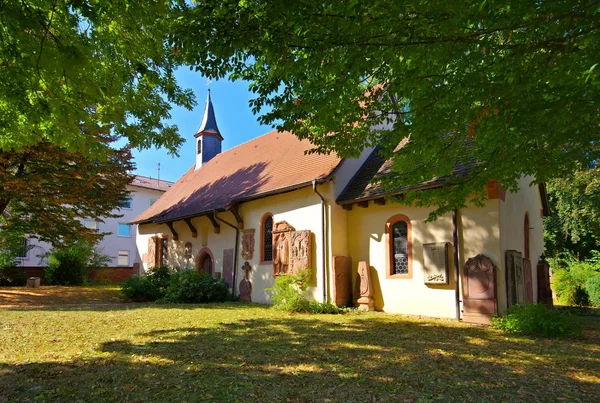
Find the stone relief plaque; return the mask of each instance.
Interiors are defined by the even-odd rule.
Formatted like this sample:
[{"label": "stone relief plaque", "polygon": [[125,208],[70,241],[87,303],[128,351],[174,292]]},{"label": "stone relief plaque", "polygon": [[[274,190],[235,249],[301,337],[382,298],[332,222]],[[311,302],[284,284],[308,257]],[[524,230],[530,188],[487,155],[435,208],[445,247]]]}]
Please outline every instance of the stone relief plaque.
[{"label": "stone relief plaque", "polygon": [[290,241],[291,245],[290,252],[290,274],[296,275],[301,271],[310,267],[311,263],[311,230],[302,230],[300,231],[294,231],[290,233]]},{"label": "stone relief plaque", "polygon": [[424,255],[424,280],[425,284],[449,284],[449,257],[448,259],[449,243],[431,243],[423,245]]},{"label": "stone relief plaque", "polygon": [[234,256],[234,249],[230,248],[232,249],[227,249],[223,250],[223,278],[230,288],[233,286]]},{"label": "stone relief plaque", "polygon": [[255,242],[254,233],[255,235],[255,229],[247,229],[243,230],[242,239],[242,258],[245,260],[251,260],[253,257]]},{"label": "stone relief plaque", "polygon": [[275,224],[273,228],[273,273],[276,277],[281,274],[287,274],[289,271],[290,263],[291,233],[296,229],[284,221]]},{"label": "stone relief plaque", "polygon": [[351,258],[346,256],[333,256],[333,273],[334,283],[333,294],[334,304],[339,307],[344,306],[348,307],[352,306],[353,299],[352,290]]},{"label": "stone relief plaque", "polygon": [[514,250],[507,250],[505,254],[506,281],[507,297],[508,306],[523,302],[525,301],[524,289],[523,260],[521,252]]}]

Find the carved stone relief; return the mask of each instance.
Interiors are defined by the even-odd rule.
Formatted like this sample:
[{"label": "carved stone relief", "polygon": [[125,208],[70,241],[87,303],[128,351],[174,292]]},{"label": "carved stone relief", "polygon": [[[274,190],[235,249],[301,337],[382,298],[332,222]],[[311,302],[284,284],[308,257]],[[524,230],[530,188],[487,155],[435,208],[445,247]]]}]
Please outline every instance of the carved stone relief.
[{"label": "carved stone relief", "polygon": [[294,275],[298,274],[301,271],[310,267],[311,263],[311,230],[303,230],[291,232],[290,267],[290,273]]},{"label": "carved stone relief", "polygon": [[333,273],[334,283],[333,294],[334,304],[337,306],[345,306],[349,307],[352,306],[353,299],[352,290],[351,258],[344,256],[333,256]]},{"label": "carved stone relief", "polygon": [[462,276],[463,300],[463,319],[468,322],[481,323],[489,323],[490,319],[497,311],[496,276],[496,269],[491,259],[482,254],[476,256],[468,259],[464,266]]},{"label": "carved stone relief", "polygon": [[523,260],[521,252],[514,250],[507,250],[505,256],[507,298],[507,302],[509,307],[515,304],[520,303],[525,301],[523,266]]},{"label": "carved stone relief", "polygon": [[156,237],[152,237],[148,239],[148,254],[147,252],[148,258],[147,263],[149,269],[155,267],[157,263],[156,260],[156,247],[157,239]]},{"label": "carved stone relief", "polygon": [[234,249],[231,248],[223,250],[223,278],[230,288],[233,286],[233,272],[234,266],[233,267],[234,258]]},{"label": "carved stone relief", "polygon": [[192,243],[190,242],[186,242],[184,248],[184,258],[187,259],[191,259],[193,255],[192,254]]},{"label": "carved stone relief", "polygon": [[255,245],[255,236],[254,238],[255,229],[247,229],[243,230],[242,239],[242,258],[245,260],[250,260],[253,258],[253,254]]},{"label": "carved stone relief", "polygon": [[251,270],[251,266],[249,262],[245,262],[242,268],[244,272],[244,277],[241,281],[239,285],[240,301],[251,302],[252,285],[249,279],[249,271]]},{"label": "carved stone relief", "polygon": [[358,264],[358,275],[357,280],[359,284],[358,288],[360,297],[357,302],[358,304],[358,309],[362,311],[372,311],[374,308],[374,300],[373,296],[374,294],[373,289],[372,280],[368,263],[365,261],[360,261]]},{"label": "carved stone relief", "polygon": [[290,263],[291,233],[296,229],[284,221],[275,224],[273,228],[273,273],[276,277],[281,274],[287,274],[289,271]]},{"label": "carved stone relief", "polygon": [[449,261],[448,257],[449,243],[431,243],[423,245],[424,251],[424,280],[425,284],[449,284]]},{"label": "carved stone relief", "polygon": [[545,259],[544,255],[541,255],[537,265],[537,274],[538,296],[538,302],[546,305],[552,308],[553,304],[552,293],[550,285],[549,266],[548,262]]}]

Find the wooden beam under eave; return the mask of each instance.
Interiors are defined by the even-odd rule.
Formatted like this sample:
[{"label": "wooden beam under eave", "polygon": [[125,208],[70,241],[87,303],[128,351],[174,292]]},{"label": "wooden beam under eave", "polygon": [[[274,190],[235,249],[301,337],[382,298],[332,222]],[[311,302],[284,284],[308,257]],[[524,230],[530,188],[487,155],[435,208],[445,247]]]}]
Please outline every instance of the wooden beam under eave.
[{"label": "wooden beam under eave", "polygon": [[242,218],[240,214],[239,213],[239,204],[233,204],[228,210],[233,214],[236,220],[238,229],[244,229],[244,223]]},{"label": "wooden beam under eave", "polygon": [[178,234],[174,228],[172,222],[167,222],[166,224],[170,230],[173,237],[173,240],[177,241],[178,239]]},{"label": "wooden beam under eave", "polygon": [[357,204],[359,207],[366,208],[368,207],[368,201],[360,201],[362,202],[358,202]]},{"label": "wooden beam under eave", "polygon": [[195,227],[193,225],[191,221],[192,220],[188,218],[184,219],[184,220],[190,230],[192,234],[192,238],[197,238],[197,231]]},{"label": "wooden beam under eave", "polygon": [[206,216],[211,222],[213,226],[215,235],[220,233],[220,225],[213,216],[209,215],[206,215]]},{"label": "wooden beam under eave", "polygon": [[350,204],[346,204],[342,205],[342,207],[343,209],[348,211],[352,210],[353,205],[351,202]]},{"label": "wooden beam under eave", "polygon": [[386,204],[386,199],[384,198],[373,199],[374,204],[378,205],[382,205],[382,206]]}]

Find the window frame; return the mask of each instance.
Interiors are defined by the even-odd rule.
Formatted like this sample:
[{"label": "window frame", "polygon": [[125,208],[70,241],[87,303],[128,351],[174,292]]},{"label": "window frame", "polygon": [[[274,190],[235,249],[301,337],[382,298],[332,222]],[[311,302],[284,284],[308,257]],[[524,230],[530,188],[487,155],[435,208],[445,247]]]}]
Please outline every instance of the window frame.
[{"label": "window frame", "polygon": [[[273,237],[272,233],[272,229],[275,223],[273,214],[267,211],[262,217],[260,223],[261,230],[260,234],[260,264],[273,264],[273,246],[272,241]],[[271,218],[273,224],[271,230],[271,260],[265,260],[265,245],[266,247],[265,240],[265,221],[269,218]]]},{"label": "window frame", "polygon": [[29,239],[24,237],[21,241],[22,243],[22,248],[20,248],[19,252],[24,252],[24,254],[19,256],[15,256],[16,259],[20,261],[27,260],[29,259],[29,248],[30,244],[29,243]]},{"label": "window frame", "polygon": [[[129,261],[130,255],[129,250],[118,250],[117,257],[117,266],[121,267],[125,267],[129,266]],[[119,261],[122,252],[125,252],[127,257],[127,263],[125,264],[121,264]],[[123,256],[125,256],[124,254]]]},{"label": "window frame", "polygon": [[[124,223],[118,223],[117,233],[117,237],[126,238],[131,238],[132,236],[132,228],[130,224]],[[119,228],[121,228],[121,226],[126,226],[128,229],[128,235],[121,235],[119,232]]]},{"label": "window frame", "polygon": [[[391,217],[386,221],[385,226],[386,261],[386,279],[413,279],[413,249],[412,230],[412,226],[410,218],[403,214],[398,214]],[[407,243],[408,265],[408,274],[394,274],[394,258],[393,254],[394,248],[393,241],[394,243],[392,229],[395,224],[401,221],[407,223]]]},{"label": "window frame", "polygon": [[[132,197],[130,196],[123,200],[122,199],[122,204],[121,209],[127,210],[131,210],[132,208]],[[128,204],[125,204],[126,203]]]}]

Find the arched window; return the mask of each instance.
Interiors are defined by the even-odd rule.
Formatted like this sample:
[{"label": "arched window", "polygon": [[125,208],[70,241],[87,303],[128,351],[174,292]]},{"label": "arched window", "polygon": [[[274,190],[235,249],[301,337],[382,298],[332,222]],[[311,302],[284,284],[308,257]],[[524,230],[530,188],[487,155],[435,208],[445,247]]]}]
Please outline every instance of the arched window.
[{"label": "arched window", "polygon": [[412,231],[410,219],[406,216],[401,214],[392,217],[387,221],[385,231],[387,255],[387,278],[412,278]]},{"label": "arched window", "polygon": [[529,218],[528,213],[525,213],[524,222],[524,258],[528,260],[530,259],[530,229]]},{"label": "arched window", "polygon": [[198,139],[197,144],[197,154],[200,154],[202,149],[202,139]]},{"label": "arched window", "polygon": [[261,263],[271,263],[273,259],[273,243],[272,245],[273,236],[272,232],[274,223],[272,214],[266,213],[263,217],[261,221]]}]

